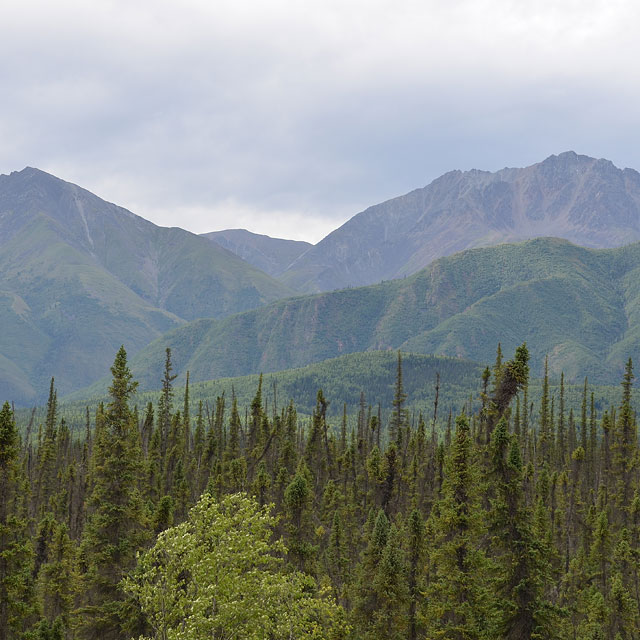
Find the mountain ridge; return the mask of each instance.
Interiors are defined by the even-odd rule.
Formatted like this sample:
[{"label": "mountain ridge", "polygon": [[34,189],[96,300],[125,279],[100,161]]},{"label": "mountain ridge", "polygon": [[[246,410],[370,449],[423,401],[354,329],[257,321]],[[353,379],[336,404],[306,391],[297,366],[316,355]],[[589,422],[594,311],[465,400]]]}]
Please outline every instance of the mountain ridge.
[{"label": "mountain ridge", "polygon": [[220,317],[291,295],[293,291],[225,249],[185,230],[158,226],[71,183],[34,168],[0,176],[0,317],[3,329],[0,341],[0,395],[27,403],[46,394],[47,379],[56,376],[61,394],[102,375],[122,342],[133,353],[170,328],[202,316]]},{"label": "mountain ridge", "polygon": [[[233,230],[213,234],[236,238],[233,252],[206,238],[178,228],[162,228],[73,184],[31,167],[0,177],[0,319],[4,330],[0,340],[0,393],[19,401],[29,401],[46,391],[49,376],[56,375],[63,394],[99,376],[123,341],[132,355],[170,329],[192,350],[189,356],[175,355],[198,374],[234,375],[299,366],[358,350],[394,349],[468,357],[485,362],[499,340],[509,346],[538,315],[546,312],[544,333],[552,368],[593,371],[601,363],[609,376],[619,373],[621,356],[636,353],[636,325],[640,319],[640,272],[636,247],[608,254],[592,254],[567,242],[546,239],[520,245],[499,244],[492,254],[464,251],[436,260],[413,274],[437,244],[448,252],[461,243],[495,244],[515,233],[545,232],[551,222],[595,245],[640,239],[640,174],[632,169],[618,169],[613,163],[567,152],[522,169],[450,171],[423,188],[365,210],[314,246]],[[317,281],[318,248],[332,238],[336,247],[324,287],[335,288],[334,274],[349,276],[348,288],[335,291],[335,296],[308,297],[293,289]],[[292,265],[279,276],[285,285],[235,255],[244,242],[246,249],[284,266],[295,252],[296,281],[291,280]],[[365,271],[368,278],[385,280],[378,288],[351,285]],[[506,314],[511,322],[519,316],[518,325],[508,326],[498,320]],[[286,298],[262,312],[248,311]],[[544,340],[533,346],[539,355]],[[228,369],[215,369],[223,359]]]},{"label": "mountain ridge", "polygon": [[596,250],[579,247],[561,239],[539,238],[520,243],[473,249],[434,261],[429,267],[407,278],[369,286],[288,298],[262,308],[218,320],[203,319],[173,330],[144,349],[132,361],[132,369],[144,388],[150,388],[163,363],[165,346],[172,348],[175,371],[183,377],[189,369],[192,381],[288,369],[358,351],[396,349],[416,353],[460,357],[480,362],[492,362],[498,341],[507,353],[526,341],[539,369],[548,354],[551,373],[565,372],[568,381],[585,374],[594,382],[611,384],[619,380],[628,356],[640,358],[640,242],[617,249]]},{"label": "mountain ridge", "polygon": [[299,290],[311,293],[352,286],[361,286],[413,274],[437,258],[478,246],[485,246],[543,236],[561,237],[584,246],[607,248],[640,240],[640,174],[632,169],[618,169],[611,161],[565,152],[524,168],[505,168],[495,172],[476,170],[447,172],[424,187],[365,209],[304,253],[279,277],[282,281]]},{"label": "mountain ridge", "polygon": [[256,267],[272,276],[277,277],[303,253],[314,245],[307,242],[276,238],[263,234],[257,234],[244,229],[226,229],[228,230],[217,231],[200,234],[202,236],[232,252]]}]

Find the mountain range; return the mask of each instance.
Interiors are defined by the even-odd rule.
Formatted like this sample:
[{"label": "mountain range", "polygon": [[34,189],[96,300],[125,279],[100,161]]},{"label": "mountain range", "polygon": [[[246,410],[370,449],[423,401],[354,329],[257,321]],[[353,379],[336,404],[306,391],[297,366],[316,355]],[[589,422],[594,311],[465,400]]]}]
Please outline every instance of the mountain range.
[{"label": "mountain range", "polygon": [[598,248],[612,247],[640,240],[640,173],[631,169],[618,169],[609,161],[566,152],[525,168],[507,168],[494,173],[486,171],[451,171],[438,178],[425,187],[369,208],[358,214],[301,255],[279,277],[283,282],[302,292],[317,292],[371,284],[416,273],[434,260],[466,249],[543,236],[559,237],[583,246]]},{"label": "mountain range", "polygon": [[491,361],[499,340],[507,351],[527,339],[538,372],[547,353],[552,371],[565,370],[569,378],[587,373],[604,382],[614,382],[626,357],[637,353],[640,245],[598,252],[560,240],[547,239],[473,250],[468,248],[541,235],[555,235],[589,247],[612,247],[640,239],[640,174],[630,169],[619,170],[612,163],[567,152],[520,170],[449,172],[424,188],[365,210],[314,246],[235,230],[196,235],[177,228],[161,228],[70,183],[33,168],[0,176],[0,394],[23,405],[41,400],[53,375],[61,394],[75,390],[103,377],[122,342],[134,357],[134,370],[148,389],[158,385],[165,345],[173,347],[176,370],[183,375],[189,368],[194,380],[290,368],[353,352],[376,349],[397,349]]},{"label": "mountain range", "polygon": [[482,363],[493,362],[498,341],[507,354],[526,341],[531,354],[533,374],[540,375],[547,354],[551,373],[564,371],[569,381],[587,375],[592,382],[613,384],[620,379],[627,357],[640,358],[640,242],[617,249],[597,250],[579,247],[561,239],[539,238],[519,243],[469,250],[436,261],[413,276],[366,287],[288,298],[258,309],[221,319],[200,319],[166,333],[135,356],[131,367],[144,388],[154,388],[162,370],[166,346],[171,347],[175,371],[183,377],[190,370],[192,381],[288,369],[353,352],[390,349],[416,353],[460,357]]}]

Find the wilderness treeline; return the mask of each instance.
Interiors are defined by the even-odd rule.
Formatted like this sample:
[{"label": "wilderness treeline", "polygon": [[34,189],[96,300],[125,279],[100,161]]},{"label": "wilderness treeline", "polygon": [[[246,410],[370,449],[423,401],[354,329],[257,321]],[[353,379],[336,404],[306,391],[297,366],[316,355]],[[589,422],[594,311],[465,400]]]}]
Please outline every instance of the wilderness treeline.
[{"label": "wilderness treeline", "polygon": [[59,414],[53,380],[43,425],[17,425],[8,402],[0,410],[0,638],[66,639],[183,638],[526,639],[530,638],[627,640],[640,637],[640,494],[636,416],[631,403],[632,363],[627,364],[618,405],[598,414],[586,381],[580,410],[566,410],[562,378],[559,393],[551,398],[546,374],[540,398],[528,397],[528,351],[523,344],[509,361],[500,354],[478,382],[481,410],[439,417],[437,385],[432,415],[408,416],[399,353],[392,418],[384,425],[363,397],[357,421],[326,422],[328,400],[319,390],[312,418],[300,421],[292,404],[266,412],[261,382],[250,407],[240,409],[234,396],[191,407],[188,380],[183,397],[174,397],[171,352],[167,350],[160,400],[141,409],[129,405],[135,386],[122,348],[111,369],[110,401],[87,414],[85,435],[72,434]]}]

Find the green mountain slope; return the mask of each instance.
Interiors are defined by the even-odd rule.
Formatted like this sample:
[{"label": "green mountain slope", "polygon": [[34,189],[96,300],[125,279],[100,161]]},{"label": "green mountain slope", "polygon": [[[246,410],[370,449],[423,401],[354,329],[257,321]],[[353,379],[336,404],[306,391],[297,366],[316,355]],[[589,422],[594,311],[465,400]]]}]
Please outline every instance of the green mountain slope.
[{"label": "green mountain slope", "polygon": [[616,383],[620,378],[626,357],[640,357],[640,244],[609,250],[584,249],[562,240],[548,238],[463,252],[437,261],[414,276],[377,285],[279,301],[263,308],[218,320],[203,320],[175,329],[150,345],[133,359],[133,371],[145,388],[157,388],[166,346],[173,348],[175,368],[183,376],[190,369],[193,381],[294,368],[347,353],[370,350],[393,349],[461,357],[481,362],[492,362],[498,340],[507,353],[526,340],[532,354],[535,374],[540,375],[545,355],[549,356],[551,373],[565,372],[569,379],[587,375],[593,382]]},{"label": "green mountain slope", "polygon": [[75,389],[103,375],[119,345],[125,343],[132,354],[169,329],[201,316],[219,317],[253,308],[290,294],[289,289],[228,251],[200,237],[179,229],[161,228],[78,187],[35,169],[0,176],[0,339],[0,396],[25,404],[41,399],[49,377],[55,375],[61,393]]}]

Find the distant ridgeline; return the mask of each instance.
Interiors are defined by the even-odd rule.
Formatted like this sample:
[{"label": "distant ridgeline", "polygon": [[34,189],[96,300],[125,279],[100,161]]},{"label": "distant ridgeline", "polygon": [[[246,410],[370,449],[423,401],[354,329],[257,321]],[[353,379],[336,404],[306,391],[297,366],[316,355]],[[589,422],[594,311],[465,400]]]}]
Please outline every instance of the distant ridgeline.
[{"label": "distant ridgeline", "polygon": [[[0,629],[42,640],[69,638],[263,638],[413,638],[445,637],[569,640],[575,638],[636,638],[640,632],[640,602],[637,588],[640,551],[640,469],[631,359],[627,364],[620,388],[596,399],[596,390],[585,383],[577,405],[562,382],[552,389],[546,376],[536,388],[529,384],[529,352],[522,344],[507,361],[499,349],[492,368],[462,361],[369,353],[370,360],[326,362],[335,372],[332,390],[354,393],[342,376],[349,366],[373,371],[369,378],[391,403],[383,424],[369,401],[377,395],[368,391],[356,417],[329,418],[329,398],[318,390],[310,417],[300,421],[294,401],[271,399],[268,378],[250,379],[254,396],[242,410],[234,393],[198,402],[191,386],[175,390],[170,350],[166,351],[161,393],[132,401],[136,386],[123,347],[114,359],[108,397],[85,414],[84,431],[73,435],[61,413],[53,383],[43,418],[16,425],[9,402],[0,409],[0,555]],[[462,383],[449,397],[464,400],[466,382],[477,375],[473,404],[438,413],[439,428],[431,421],[436,404],[445,403],[447,385]],[[429,413],[410,410],[408,388],[420,399],[419,385],[410,378],[422,371],[426,376]],[[285,375],[275,390],[288,388]],[[198,392],[218,391],[204,383]],[[382,372],[393,379],[381,387]],[[441,372],[438,388],[432,374]]]}]

